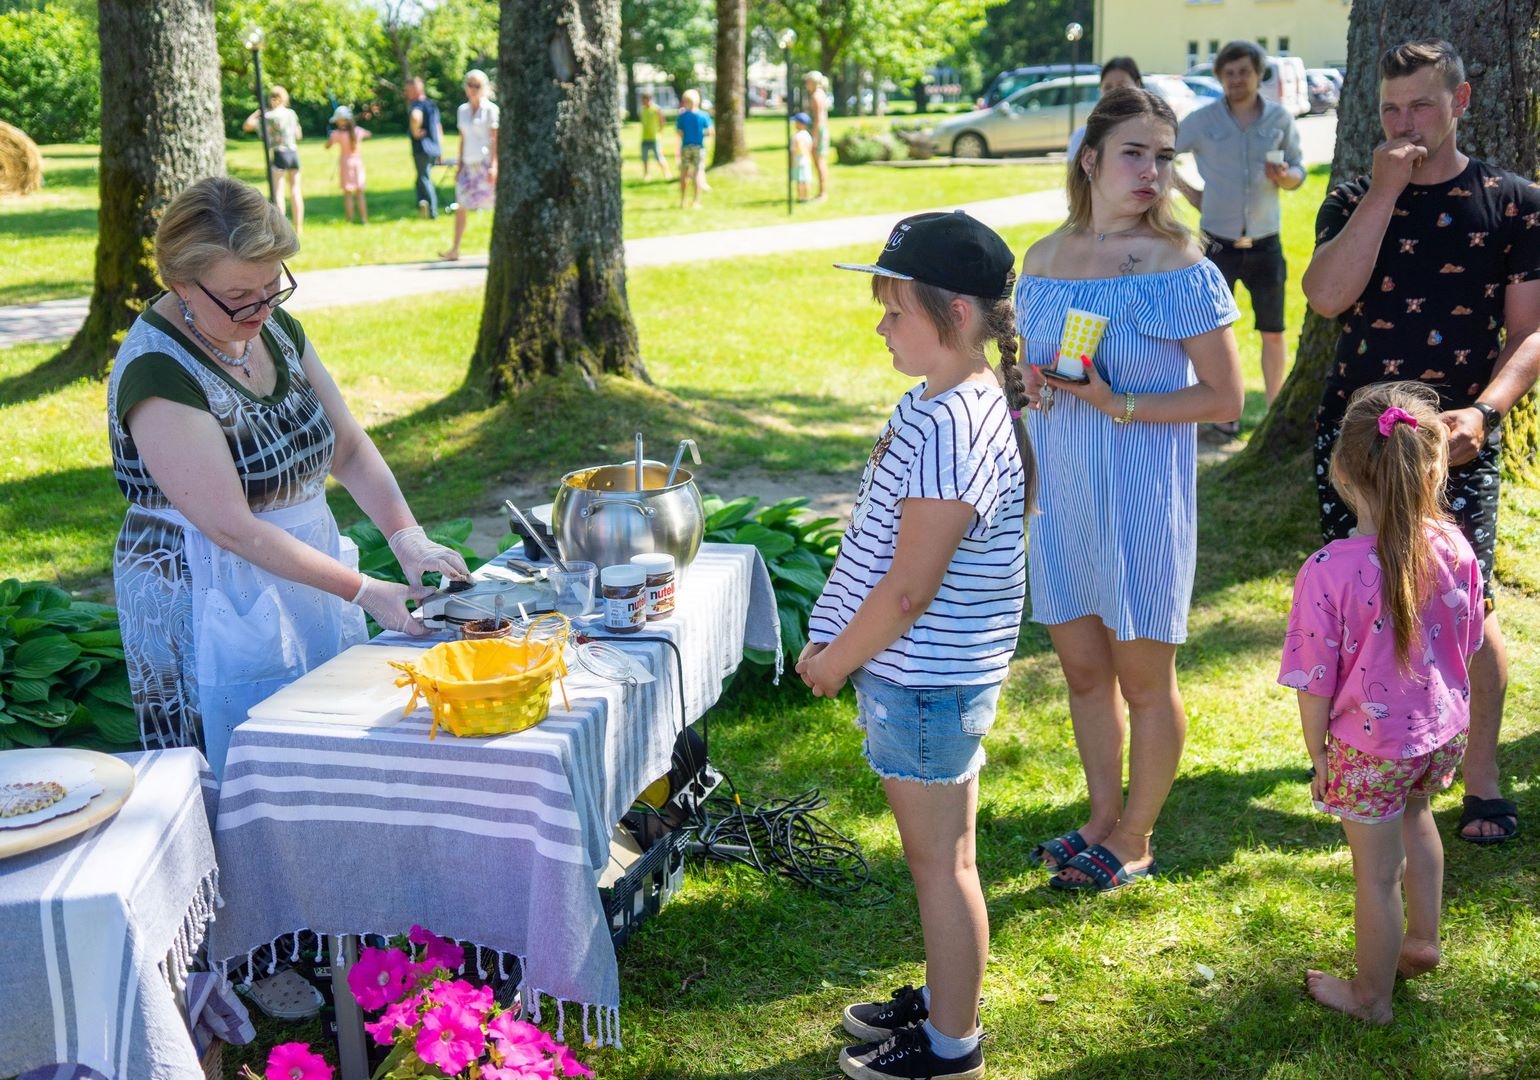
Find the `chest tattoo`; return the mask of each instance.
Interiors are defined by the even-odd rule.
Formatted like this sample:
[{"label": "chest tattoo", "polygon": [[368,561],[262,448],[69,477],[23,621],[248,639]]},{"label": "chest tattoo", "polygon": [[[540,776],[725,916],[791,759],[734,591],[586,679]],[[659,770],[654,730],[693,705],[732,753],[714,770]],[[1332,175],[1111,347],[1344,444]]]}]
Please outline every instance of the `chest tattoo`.
[{"label": "chest tattoo", "polygon": [[1144,261],[1130,253],[1122,264],[1118,268],[1120,273],[1126,275],[1134,273],[1137,265]]}]

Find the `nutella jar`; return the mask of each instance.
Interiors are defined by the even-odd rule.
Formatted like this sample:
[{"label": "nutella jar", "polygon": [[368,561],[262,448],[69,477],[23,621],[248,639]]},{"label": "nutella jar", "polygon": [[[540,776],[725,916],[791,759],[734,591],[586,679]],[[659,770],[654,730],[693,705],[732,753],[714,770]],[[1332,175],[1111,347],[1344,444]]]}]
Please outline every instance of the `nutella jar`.
[{"label": "nutella jar", "polygon": [[631,565],[643,568],[646,574],[645,585],[645,602],[646,620],[653,621],[666,618],[673,613],[675,605],[676,574],[674,556],[666,553],[649,553],[634,555],[630,561]]},{"label": "nutella jar", "polygon": [[600,573],[601,594],[603,607],[604,629],[612,634],[627,634],[639,631],[646,622],[646,607],[645,594],[646,570],[642,567],[625,564],[604,567]]}]

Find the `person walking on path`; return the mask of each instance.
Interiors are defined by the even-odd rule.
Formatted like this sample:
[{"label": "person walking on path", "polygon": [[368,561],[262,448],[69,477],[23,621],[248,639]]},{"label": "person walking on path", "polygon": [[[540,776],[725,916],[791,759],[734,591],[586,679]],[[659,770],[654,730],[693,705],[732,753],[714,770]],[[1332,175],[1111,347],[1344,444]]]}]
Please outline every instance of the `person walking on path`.
[{"label": "person walking on path", "polygon": [[367,204],[365,190],[365,170],[361,150],[362,141],[371,137],[372,133],[356,124],[351,109],[346,106],[338,106],[331,118],[334,128],[327,138],[326,149],[336,145],[339,150],[339,182],[344,195],[345,219],[351,223],[354,218],[354,204],[356,199],[359,224],[367,225]]},{"label": "person walking on path", "polygon": [[841,1051],[840,1067],[851,1078],[973,1080],[983,1074],[978,1005],[989,948],[988,913],[976,866],[976,816],[984,747],[1018,636],[1025,589],[1023,535],[1032,469],[1029,450],[984,350],[989,339],[999,345],[1002,369],[1014,369],[1018,353],[1010,305],[1013,253],[994,231],[961,212],[920,214],[899,221],[875,265],[836,264],[873,275],[872,292],[884,311],[877,326],[898,372],[919,381],[901,398],[869,458],[835,565],[809,620],[809,640],[795,668],[815,696],[833,697],[852,681],[867,761],[882,781],[914,883],[925,947],[926,985],[844,1009],[843,1027],[860,1042]]},{"label": "person walking on path", "polygon": [[432,167],[442,158],[443,134],[440,113],[437,105],[426,96],[423,80],[419,77],[411,77],[406,84],[405,93],[409,106],[408,118],[416,183],[418,215],[432,219],[437,217],[438,200],[431,174]]},{"label": "person walking on path", "polygon": [[[1176,152],[1191,152],[1205,187],[1197,190],[1178,177],[1177,186],[1201,212],[1201,228],[1213,245],[1210,256],[1233,290],[1238,281],[1250,292],[1256,328],[1262,337],[1261,363],[1267,404],[1271,404],[1281,388],[1286,368],[1285,317],[1286,263],[1280,238],[1281,214],[1279,191],[1296,189],[1305,181],[1300,139],[1293,117],[1284,107],[1261,97],[1259,89],[1266,61],[1262,48],[1250,41],[1231,41],[1215,56],[1214,70],[1226,94],[1189,114],[1179,125]],[[1239,423],[1214,426],[1224,435],[1234,435]]]},{"label": "person walking on path", "polygon": [[[1029,520],[1028,560],[1033,620],[1045,624],[1065,677],[1072,725],[1088,788],[1090,818],[1076,829],[1037,846],[1032,859],[1054,871],[1054,889],[1109,891],[1157,872],[1151,837],[1175,777],[1185,742],[1186,720],[1175,668],[1176,647],[1186,639],[1196,560],[1196,423],[1230,420],[1241,414],[1243,391],[1233,330],[1238,311],[1223,276],[1173,212],[1169,191],[1178,121],[1167,102],[1150,91],[1125,87],[1101,98],[1088,117],[1083,145],[1068,176],[1069,220],[1028,250],[1016,292],[1017,328],[1027,348],[1028,425],[1040,476],[1039,512]],[[1070,312],[1106,320],[1100,344],[1077,357],[1058,355]],[[1044,373],[1060,364],[1083,369],[1084,382],[1050,381]],[[1128,744],[1127,798],[1123,790],[1125,740]]]},{"label": "person walking on path", "polygon": [[829,109],[831,97],[827,89],[827,79],[819,70],[808,71],[804,78],[804,86],[807,98],[807,113],[811,118],[810,132],[814,144],[813,161],[817,176],[817,199],[825,198],[829,189],[829,175],[828,156],[831,144],[829,125]]},{"label": "person walking on path", "polygon": [[675,123],[679,138],[679,165],[680,207],[684,207],[691,194],[691,185],[694,185],[693,198],[689,201],[692,208],[700,206],[700,192],[705,189],[703,174],[705,158],[705,144],[713,129],[711,117],[700,109],[700,95],[696,89],[687,89],[682,96],[681,109]]},{"label": "person walking on path", "polygon": [[499,108],[491,99],[492,93],[487,75],[479,69],[471,69],[463,81],[468,100],[457,109],[457,129],[459,133],[459,150],[456,177],[456,211],[453,242],[450,249],[440,253],[441,258],[450,261],[458,260],[469,211],[491,208],[494,204],[498,169],[498,144]]},{"label": "person walking on path", "polygon": [[1462,60],[1450,43],[1430,38],[1390,48],[1379,61],[1380,117],[1386,140],[1374,149],[1371,173],[1334,188],[1317,214],[1317,247],[1301,284],[1312,309],[1343,327],[1316,416],[1315,468],[1323,539],[1349,537],[1357,518],[1332,483],[1329,464],[1348,398],[1361,386],[1404,378],[1423,382],[1437,390],[1449,444],[1448,505],[1481,565],[1486,608],[1482,648],[1471,660],[1470,734],[1464,762],[1465,797],[1457,835],[1476,844],[1496,844],[1519,835],[1517,805],[1501,796],[1498,749],[1508,676],[1506,647],[1494,606],[1492,579],[1499,499],[1502,418],[1533,385],[1540,370],[1540,189],[1526,178],[1460,152],[1456,128],[1472,102]]},{"label": "person walking on path", "polygon": [[1358,534],[1331,542],[1307,560],[1297,576],[1278,682],[1297,691],[1306,748],[1314,767],[1310,788],[1315,808],[1340,817],[1351,850],[1355,882],[1356,977],[1347,980],[1309,969],[1307,990],[1319,1003],[1376,1025],[1390,1023],[1395,977],[1413,978],[1438,966],[1444,852],[1429,806],[1432,794],[1450,787],[1465,744],[1470,702],[1469,658],[1481,647],[1483,593],[1475,552],[1441,506],[1448,452],[1436,391],[1423,384],[1402,382],[1366,386],[1352,395],[1331,460],[1330,476],[1358,514]]},{"label": "person walking on path", "polygon": [[672,179],[668,165],[659,152],[658,139],[664,120],[662,109],[655,102],[651,93],[643,92],[640,97],[640,117],[641,139],[640,144],[643,181],[647,180],[649,173],[649,161],[656,161],[665,181]]},{"label": "person walking on path", "polygon": [[[297,114],[289,107],[290,97],[285,87],[274,85],[269,92],[265,117],[268,143],[272,152],[271,168],[273,189],[278,193],[276,205],[280,213],[284,212],[284,191],[292,207],[292,224],[296,236],[302,235],[304,211],[298,144],[303,135]],[[255,110],[243,123],[243,131],[256,131],[263,114]]]}]

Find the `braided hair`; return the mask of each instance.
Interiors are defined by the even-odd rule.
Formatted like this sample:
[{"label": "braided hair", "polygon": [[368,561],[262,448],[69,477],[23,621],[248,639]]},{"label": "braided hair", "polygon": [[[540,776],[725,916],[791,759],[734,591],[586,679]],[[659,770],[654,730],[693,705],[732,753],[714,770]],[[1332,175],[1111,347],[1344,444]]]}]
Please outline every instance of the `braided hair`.
[{"label": "braided hair", "polygon": [[[1023,381],[1018,365],[1019,342],[1015,325],[1013,301],[1015,271],[1007,272],[1005,295],[995,298],[983,298],[955,292],[917,281],[902,281],[875,275],[872,280],[873,297],[880,301],[889,300],[902,291],[936,328],[940,342],[950,348],[975,347],[982,352],[986,336],[995,342],[1001,355],[999,372],[1025,477],[1025,510],[1029,515],[1036,504],[1037,474],[1034,453],[1021,418],[1024,410]],[[973,305],[985,333],[976,342],[964,342],[950,314],[951,302],[959,297]]]}]

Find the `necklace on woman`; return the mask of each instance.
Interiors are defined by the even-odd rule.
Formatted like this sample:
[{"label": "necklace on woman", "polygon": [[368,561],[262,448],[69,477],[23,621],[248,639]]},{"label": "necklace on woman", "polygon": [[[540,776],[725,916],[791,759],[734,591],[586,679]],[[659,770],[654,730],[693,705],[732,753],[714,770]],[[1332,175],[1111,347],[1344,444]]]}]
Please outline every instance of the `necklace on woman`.
[{"label": "necklace on woman", "polygon": [[1137,230],[1140,226],[1140,223],[1125,229],[1111,232],[1107,232],[1099,231],[1095,232],[1095,237],[1098,242],[1104,242],[1109,235],[1115,238],[1129,234]]},{"label": "necklace on woman", "polygon": [[246,341],[240,357],[231,356],[218,348],[213,341],[201,332],[196,325],[193,313],[184,299],[178,298],[184,323],[197,342],[219,362],[229,367],[239,368],[247,379],[253,378],[250,368],[251,340]]}]

